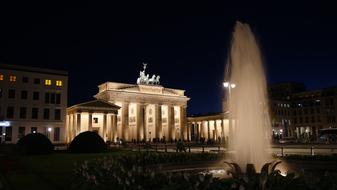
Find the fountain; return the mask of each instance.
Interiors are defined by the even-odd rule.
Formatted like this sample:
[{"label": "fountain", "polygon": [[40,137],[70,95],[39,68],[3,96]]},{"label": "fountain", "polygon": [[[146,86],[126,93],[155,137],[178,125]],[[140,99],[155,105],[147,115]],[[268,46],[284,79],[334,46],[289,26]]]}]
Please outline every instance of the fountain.
[{"label": "fountain", "polygon": [[254,164],[257,169],[261,168],[263,164],[271,160],[271,156],[268,151],[269,145],[269,133],[271,124],[269,115],[268,102],[266,87],[266,80],[262,62],[261,53],[255,38],[248,24],[237,22],[234,29],[229,59],[229,63],[227,65],[226,73],[227,81],[231,84],[235,84],[235,88],[229,91],[229,99],[228,104],[230,123],[230,130],[229,149],[234,151],[230,158],[243,169],[245,170],[247,164]]}]

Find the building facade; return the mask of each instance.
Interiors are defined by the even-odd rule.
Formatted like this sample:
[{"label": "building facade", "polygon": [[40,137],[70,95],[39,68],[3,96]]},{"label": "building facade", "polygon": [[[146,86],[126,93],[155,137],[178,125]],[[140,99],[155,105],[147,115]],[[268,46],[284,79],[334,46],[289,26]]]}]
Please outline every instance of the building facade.
[{"label": "building facade", "polygon": [[151,79],[145,72],[146,68],[146,64],[144,64],[144,70],[140,72],[137,84],[129,84],[113,82],[106,82],[98,86],[99,90],[95,97],[96,101],[77,105],[68,108],[67,123],[67,142],[69,142],[79,133],[87,130],[96,131],[107,141],[115,142],[121,140],[129,142],[142,141],[166,141],[182,139],[187,140],[189,136],[186,120],[186,109],[189,98],[184,94],[184,90],[165,88],[159,84],[160,76],[152,75]]},{"label": "building facade", "polygon": [[336,110],[337,108],[337,87],[326,88],[315,90],[306,90],[304,84],[298,83],[282,83],[270,86],[269,95],[270,93],[270,104],[272,112],[273,129],[276,133],[279,126],[285,132],[280,135],[287,137],[292,137],[298,139],[309,140],[313,141],[318,140],[320,130],[328,128],[337,128],[336,118],[337,114]]},{"label": "building facade", "polygon": [[223,142],[227,142],[230,135],[233,129],[231,123],[229,122],[228,115],[225,113],[213,113],[215,114],[193,115],[189,115],[187,119],[188,120],[188,124],[190,139],[193,141],[204,141]]},{"label": "building facade", "polygon": [[2,132],[1,141],[8,143],[15,143],[23,136],[30,133],[40,133],[44,134],[54,143],[63,143],[65,140],[65,128],[68,86],[68,72],[62,71],[30,67],[0,64],[0,115],[1,125],[0,129]]},{"label": "building facade", "polygon": [[117,127],[115,137],[126,141],[141,141],[166,140],[164,141],[181,139],[188,140],[188,132],[186,120],[186,109],[189,98],[184,95],[184,90],[165,88],[159,85],[137,84],[128,84],[111,82],[107,82],[99,85],[99,91],[95,96],[95,98],[112,103],[120,107],[117,116]]},{"label": "building facade", "polygon": [[67,110],[66,138],[66,142],[69,143],[80,133],[87,131],[93,131],[100,135],[105,141],[115,141],[117,138],[117,114],[120,107],[105,101],[97,100],[86,102],[69,107]]}]

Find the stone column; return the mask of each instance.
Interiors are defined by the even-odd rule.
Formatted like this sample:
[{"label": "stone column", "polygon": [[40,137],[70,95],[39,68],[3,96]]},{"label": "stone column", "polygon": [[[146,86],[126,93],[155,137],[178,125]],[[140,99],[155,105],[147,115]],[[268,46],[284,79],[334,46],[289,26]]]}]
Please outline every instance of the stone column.
[{"label": "stone column", "polygon": [[137,129],[137,140],[140,141],[144,139],[144,106],[143,104],[137,103],[136,110],[137,112],[136,117],[137,127],[136,125]]},{"label": "stone column", "polygon": [[72,121],[73,125],[72,123],[73,129],[72,127],[73,133],[73,138],[75,138],[77,134],[77,126],[76,119],[76,115],[75,111],[72,115]]},{"label": "stone column", "polygon": [[180,132],[181,130],[180,134],[180,138],[184,140],[188,140],[187,133],[186,118],[186,108],[187,107],[183,106],[178,107],[180,108]]},{"label": "stone column", "polygon": [[103,120],[103,129],[102,134],[104,141],[108,140],[106,139],[107,133],[107,113],[104,113]]},{"label": "stone column", "polygon": [[77,129],[77,134],[81,133],[82,132],[81,119],[81,113],[77,113],[76,121]]},{"label": "stone column", "polygon": [[161,106],[160,104],[156,104],[155,107],[155,124],[156,132],[155,137],[159,139],[163,137],[162,128],[162,111]]},{"label": "stone column", "polygon": [[212,139],[210,132],[210,121],[208,121],[206,122],[207,130],[207,139]]},{"label": "stone column", "polygon": [[88,114],[88,130],[91,131],[92,131],[92,122],[93,124],[92,120],[93,116],[92,118],[92,114],[90,111]]},{"label": "stone column", "polygon": [[224,138],[225,136],[225,132],[223,119],[222,118],[220,124],[221,122],[221,138]]},{"label": "stone column", "polygon": [[115,142],[117,137],[117,114],[118,113],[112,115],[112,131],[111,129],[112,133],[112,141]]},{"label": "stone column", "polygon": [[122,112],[121,125],[122,137],[119,137],[123,139],[123,141],[127,141],[127,134],[129,126],[129,104],[128,102],[124,102],[122,106]]},{"label": "stone column", "polygon": [[174,107],[172,105],[168,105],[168,133],[169,135],[168,140],[169,142],[172,138],[174,141],[175,133],[174,135],[175,129],[174,113]]}]

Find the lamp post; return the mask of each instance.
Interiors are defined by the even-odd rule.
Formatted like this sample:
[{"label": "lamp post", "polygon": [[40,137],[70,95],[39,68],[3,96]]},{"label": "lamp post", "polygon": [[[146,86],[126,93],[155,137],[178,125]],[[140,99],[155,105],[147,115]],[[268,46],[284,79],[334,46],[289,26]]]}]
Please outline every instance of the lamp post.
[{"label": "lamp post", "polygon": [[[231,97],[231,89],[235,88],[236,86],[236,84],[235,83],[231,83],[226,81],[227,82],[223,82],[224,89],[225,88],[229,89],[228,90],[228,95],[226,97],[226,108],[228,108],[229,101]],[[230,137],[234,136],[232,135],[233,131],[232,126],[232,119],[230,115],[229,116],[228,120],[229,120],[228,124],[229,130],[229,137]],[[224,111],[225,113],[225,108]]]},{"label": "lamp post", "polygon": [[50,134],[52,130],[52,128],[50,126],[47,130],[48,138],[50,138]]}]

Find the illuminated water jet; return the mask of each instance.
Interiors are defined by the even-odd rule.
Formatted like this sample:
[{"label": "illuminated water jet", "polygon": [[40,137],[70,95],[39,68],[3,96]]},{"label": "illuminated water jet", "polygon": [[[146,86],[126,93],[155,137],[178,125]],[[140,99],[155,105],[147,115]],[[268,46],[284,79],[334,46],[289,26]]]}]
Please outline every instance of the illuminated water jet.
[{"label": "illuminated water jet", "polygon": [[248,24],[237,22],[234,29],[229,59],[226,71],[226,81],[231,84],[235,84],[235,88],[230,91],[228,108],[230,120],[233,121],[230,126],[233,126],[231,133],[230,131],[229,149],[234,151],[231,158],[234,162],[238,163],[241,168],[245,170],[247,164],[254,164],[256,169],[260,169],[264,163],[271,161],[271,156],[268,152],[269,144],[269,131],[271,124],[269,114],[266,81],[265,75],[262,62],[261,53],[255,38]]}]

